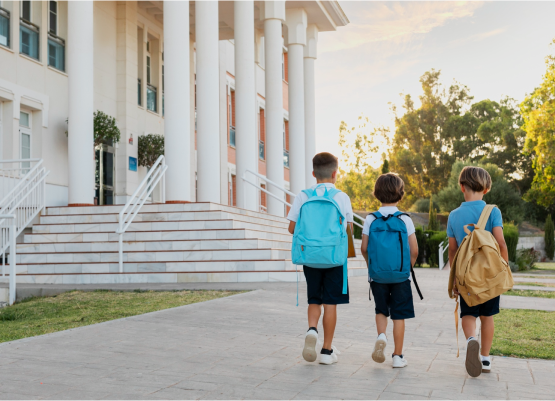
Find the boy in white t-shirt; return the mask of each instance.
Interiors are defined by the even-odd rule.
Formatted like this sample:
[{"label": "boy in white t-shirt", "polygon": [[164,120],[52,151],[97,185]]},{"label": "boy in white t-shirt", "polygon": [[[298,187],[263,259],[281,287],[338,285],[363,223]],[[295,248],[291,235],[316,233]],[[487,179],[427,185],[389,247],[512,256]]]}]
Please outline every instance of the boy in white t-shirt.
[{"label": "boy in white t-shirt", "polygon": [[[375,282],[370,278],[370,283],[375,303],[376,323],[378,335],[372,356],[375,362],[381,363],[385,361],[384,350],[387,344],[386,329],[389,315],[393,321],[394,351],[393,356],[393,368],[403,368],[408,364],[402,353],[403,348],[405,325],[405,319],[415,318],[410,276],[405,282],[388,284]],[[397,174],[387,173],[380,176],[375,184],[374,195],[382,204],[378,211],[385,217],[392,215],[399,210],[397,206],[404,196],[404,182]],[[406,215],[398,216],[406,224],[410,253],[410,262],[413,267],[418,255],[418,246],[416,238],[414,225],[410,217]],[[368,266],[368,249],[373,246],[369,241],[370,226],[377,219],[370,213],[366,218],[363,228],[361,251]]]},{"label": "boy in white t-shirt", "polygon": [[[332,347],[332,343],[337,319],[336,308],[338,304],[349,304],[349,291],[343,295],[343,265],[330,268],[314,268],[307,266],[303,266],[303,270],[307,284],[308,310],[308,324],[309,328],[305,336],[305,344],[303,350],[303,358],[309,362],[313,362],[317,359],[316,346],[318,339],[318,332],[317,328],[323,304],[324,310],[323,322],[324,340],[319,363],[329,365],[337,362],[337,354]],[[322,196],[328,188],[335,188],[338,165],[338,159],[330,153],[324,152],[316,155],[313,159],[313,175],[318,182],[309,189],[316,189],[318,195]],[[343,192],[339,192],[332,198],[338,205],[341,212],[345,217],[343,224],[345,229],[349,223],[352,231],[353,213],[349,196]],[[293,234],[298,220],[301,207],[309,198],[305,193],[301,192],[295,198],[287,218],[290,222],[288,231]]]}]

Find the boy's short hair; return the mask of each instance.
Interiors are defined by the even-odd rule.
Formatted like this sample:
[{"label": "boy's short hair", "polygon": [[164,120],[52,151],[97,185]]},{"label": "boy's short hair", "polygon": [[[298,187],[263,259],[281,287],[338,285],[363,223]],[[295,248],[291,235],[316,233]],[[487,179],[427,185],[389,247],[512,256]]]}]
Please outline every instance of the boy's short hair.
[{"label": "boy's short hair", "polygon": [[332,177],[333,172],[338,170],[338,160],[335,156],[330,153],[323,152],[315,155],[312,161],[314,174],[317,179],[327,179]]},{"label": "boy's short hair", "polygon": [[480,167],[470,166],[465,166],[462,170],[459,176],[459,184],[465,186],[469,190],[476,192],[482,192],[487,189],[487,190],[491,189],[492,181],[490,174],[484,169]]},{"label": "boy's short hair", "polygon": [[392,173],[387,173],[379,176],[375,183],[374,190],[374,195],[381,203],[386,204],[396,203],[402,200],[405,193],[404,188],[404,181],[400,178],[398,174]]}]

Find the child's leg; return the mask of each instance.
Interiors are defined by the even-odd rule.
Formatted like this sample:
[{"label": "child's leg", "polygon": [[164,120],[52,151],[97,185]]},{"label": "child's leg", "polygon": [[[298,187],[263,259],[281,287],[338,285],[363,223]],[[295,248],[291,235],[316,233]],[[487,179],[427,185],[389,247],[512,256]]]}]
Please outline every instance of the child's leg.
[{"label": "child's leg", "polygon": [[484,356],[488,356],[491,348],[494,334],[494,321],[493,316],[480,316],[481,324],[481,354]]},{"label": "child's leg", "polygon": [[383,333],[386,333],[387,324],[388,322],[388,318],[384,314],[378,313],[377,313],[375,318],[378,336],[379,335]]},{"label": "child's leg", "polygon": [[309,304],[308,307],[308,322],[309,328],[313,327],[317,328],[321,313],[321,310],[322,306],[317,304]]},{"label": "child's leg", "polygon": [[469,315],[467,315],[462,317],[462,326],[466,339],[470,337],[476,337],[476,317]]},{"label": "child's leg", "polygon": [[394,345],[395,349],[394,350],[394,355],[402,355],[404,339],[405,327],[405,320],[393,320],[393,327]]},{"label": "child's leg", "polygon": [[334,335],[337,319],[336,305],[328,305],[324,304],[323,329],[324,327],[324,338],[323,349],[331,350],[332,343]]}]

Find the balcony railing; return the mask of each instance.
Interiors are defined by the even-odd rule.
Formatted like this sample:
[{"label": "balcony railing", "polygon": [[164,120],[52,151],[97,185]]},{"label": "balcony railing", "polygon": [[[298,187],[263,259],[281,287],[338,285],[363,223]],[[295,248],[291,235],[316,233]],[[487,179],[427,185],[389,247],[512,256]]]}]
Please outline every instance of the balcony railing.
[{"label": "balcony railing", "polygon": [[229,129],[229,140],[230,146],[235,147],[236,145],[236,131],[234,126],[230,126]]},{"label": "balcony railing", "polygon": [[5,47],[10,47],[10,12],[4,8],[0,7],[0,45],[7,46]]},{"label": "balcony railing", "polygon": [[264,141],[260,140],[259,141],[259,159],[261,160],[265,160],[265,145]]},{"label": "balcony railing", "polygon": [[65,41],[61,38],[50,32],[48,34],[48,65],[61,71],[65,71]]},{"label": "balcony railing", "polygon": [[290,168],[289,167],[289,151],[288,151],[284,149],[283,154],[283,159],[284,167]]},{"label": "balcony railing", "polygon": [[141,80],[142,79],[138,78],[138,88],[137,86],[138,94],[138,105],[141,106],[142,106],[142,87]]},{"label": "balcony railing", "polygon": [[40,28],[36,25],[26,20],[22,19],[20,21],[20,52],[30,57],[39,60],[39,36]]},{"label": "balcony railing", "polygon": [[149,84],[147,84],[147,109],[153,112],[157,112],[157,88]]}]

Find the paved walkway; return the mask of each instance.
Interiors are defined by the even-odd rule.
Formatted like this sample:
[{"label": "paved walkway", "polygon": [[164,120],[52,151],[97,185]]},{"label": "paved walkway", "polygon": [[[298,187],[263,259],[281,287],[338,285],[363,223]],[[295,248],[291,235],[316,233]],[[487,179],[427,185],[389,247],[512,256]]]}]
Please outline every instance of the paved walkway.
[{"label": "paved walkway", "polygon": [[[295,308],[295,284],[284,283],[253,285],[262,289],[222,299],[172,309],[0,345],[0,399],[101,399],[242,399],[336,399],[552,399],[555,393],[555,361],[525,360],[495,357],[492,373],[472,379],[464,371],[464,349],[457,360],[453,312],[455,303],[447,297],[446,284],[448,272],[418,269],[417,274],[426,300],[415,302],[417,318],[407,321],[405,354],[410,366],[400,370],[392,370],[390,358],[382,365],[370,360],[375,332],[372,304],[368,300],[368,285],[362,277],[350,281],[352,304],[339,307],[339,321],[335,344],[342,352],[338,364],[330,366],[306,363],[300,355],[306,324],[304,303]],[[299,299],[304,300],[303,284]],[[387,335],[392,338],[390,326]]]}]

